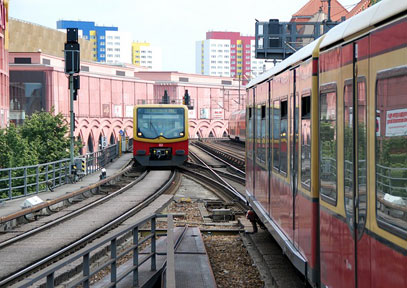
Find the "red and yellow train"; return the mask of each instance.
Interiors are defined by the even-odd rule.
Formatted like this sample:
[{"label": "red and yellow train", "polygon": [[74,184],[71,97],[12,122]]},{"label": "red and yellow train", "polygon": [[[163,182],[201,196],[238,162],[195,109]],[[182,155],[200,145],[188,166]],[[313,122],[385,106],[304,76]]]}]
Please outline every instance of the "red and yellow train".
[{"label": "red and yellow train", "polygon": [[145,167],[173,167],[182,165],[188,159],[188,111],[187,106],[183,105],[161,104],[143,104],[134,107],[133,153],[135,162],[139,165]]},{"label": "red and yellow train", "polygon": [[245,142],[246,135],[245,110],[241,110],[233,112],[232,112],[229,119],[229,138],[232,140],[240,141],[241,142]]},{"label": "red and yellow train", "polygon": [[320,287],[407,287],[407,0],[383,0],[368,9],[335,27],[322,37],[302,49],[247,85],[246,130],[246,191],[248,201],[276,239],[297,269],[302,272],[312,285]]}]

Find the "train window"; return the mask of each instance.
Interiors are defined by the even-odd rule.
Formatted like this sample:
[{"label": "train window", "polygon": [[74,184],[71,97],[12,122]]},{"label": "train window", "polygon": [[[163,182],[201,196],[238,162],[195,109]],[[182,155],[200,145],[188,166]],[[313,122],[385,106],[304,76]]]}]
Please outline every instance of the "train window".
[{"label": "train window", "polygon": [[273,138],[272,142],[273,158],[273,166],[275,170],[279,171],[280,167],[280,101],[274,101],[274,104],[272,108],[273,112]]},{"label": "train window", "polygon": [[287,173],[287,151],[288,145],[287,141],[288,137],[288,102],[287,100],[285,101],[281,101],[281,113],[280,134],[280,172]]},{"label": "train window", "polygon": [[247,108],[248,112],[247,114],[248,116],[247,134],[249,136],[246,138],[247,144],[247,150],[246,148],[247,153],[247,157],[250,159],[252,159],[252,150],[250,142],[253,137],[252,132],[253,134],[253,129],[252,124],[253,126],[252,113],[252,108],[250,107]]},{"label": "train window", "polygon": [[344,90],[344,169],[344,186],[345,208],[346,214],[349,220],[349,223],[353,223],[353,197],[354,193],[353,189],[354,169],[354,158],[353,145],[354,141],[353,122],[353,109],[354,105],[353,100],[353,79],[348,79],[350,80],[345,81]]},{"label": "train window", "polygon": [[376,166],[376,209],[378,225],[384,229],[402,238],[407,238],[407,132],[407,66],[400,67],[378,73],[376,84]]},{"label": "train window", "polygon": [[337,108],[337,100],[336,83],[331,83],[321,87],[320,100],[320,163],[320,188],[321,198],[325,201],[333,205],[336,205],[337,197],[337,132],[336,126],[337,126],[336,120]]},{"label": "train window", "polygon": [[311,95],[306,95],[301,98],[301,156],[300,160],[301,162],[301,180],[302,186],[308,190],[310,190],[311,184],[311,121],[310,117],[311,113]]},{"label": "train window", "polygon": [[263,105],[261,107],[261,119],[265,119],[266,115],[266,107],[267,106]]}]

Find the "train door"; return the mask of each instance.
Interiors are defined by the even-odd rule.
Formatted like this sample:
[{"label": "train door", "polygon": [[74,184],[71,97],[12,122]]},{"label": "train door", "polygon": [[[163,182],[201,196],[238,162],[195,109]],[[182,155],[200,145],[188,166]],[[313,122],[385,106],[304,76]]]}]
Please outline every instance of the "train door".
[{"label": "train door", "polygon": [[346,249],[349,253],[346,257],[346,268],[354,272],[354,283],[353,287],[370,287],[370,238],[364,233],[366,227],[368,195],[367,188],[367,82],[369,63],[369,37],[365,37],[343,47],[343,57],[347,57],[347,51],[352,52],[352,69],[348,72],[352,72],[351,77],[344,77],[344,124],[344,172],[343,176],[344,190],[344,201],[345,213],[350,235],[349,239],[352,239]]},{"label": "train door", "polygon": [[298,103],[297,82],[298,68],[291,71],[291,75],[290,108],[290,121],[291,119],[290,128],[290,141],[291,145],[290,150],[290,184],[292,196],[292,220],[293,238],[294,244],[298,249],[298,231],[296,231],[296,211],[297,207],[296,203],[297,189],[297,178],[298,169],[297,167],[298,155]]}]

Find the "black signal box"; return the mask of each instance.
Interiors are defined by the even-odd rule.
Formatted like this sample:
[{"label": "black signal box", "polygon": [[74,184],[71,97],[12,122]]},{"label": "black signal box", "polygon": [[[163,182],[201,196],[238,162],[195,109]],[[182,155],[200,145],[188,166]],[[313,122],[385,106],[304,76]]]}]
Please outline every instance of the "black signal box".
[{"label": "black signal box", "polygon": [[75,42],[77,43],[65,43],[65,73],[70,74],[79,73],[80,69],[80,47],[79,43]]},{"label": "black signal box", "polygon": [[79,41],[78,40],[78,28],[67,28],[67,43],[71,43]]}]

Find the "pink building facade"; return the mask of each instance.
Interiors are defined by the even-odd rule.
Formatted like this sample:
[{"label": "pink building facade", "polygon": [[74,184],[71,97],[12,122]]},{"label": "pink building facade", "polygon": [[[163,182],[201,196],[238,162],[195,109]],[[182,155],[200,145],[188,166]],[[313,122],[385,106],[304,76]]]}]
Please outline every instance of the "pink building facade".
[{"label": "pink building facade", "polygon": [[[96,63],[81,62],[80,88],[78,92],[78,100],[74,102],[75,124],[75,137],[79,138],[83,145],[82,153],[98,151],[103,136],[112,144],[116,142],[122,129],[129,138],[133,137],[133,105],[143,103],[150,103],[159,101],[166,90],[172,102],[179,103],[187,90],[192,99],[194,108],[190,112],[190,137],[220,137],[228,135],[228,121],[230,113],[243,107],[245,92],[238,82],[226,77],[215,77],[174,72],[152,72],[140,71],[137,67],[129,65],[115,66]],[[10,91],[9,122],[20,123],[36,111],[50,111],[54,109],[55,113],[62,113],[69,123],[69,98],[68,79],[64,72],[64,61],[60,58],[37,52],[33,53],[10,53]]]}]

